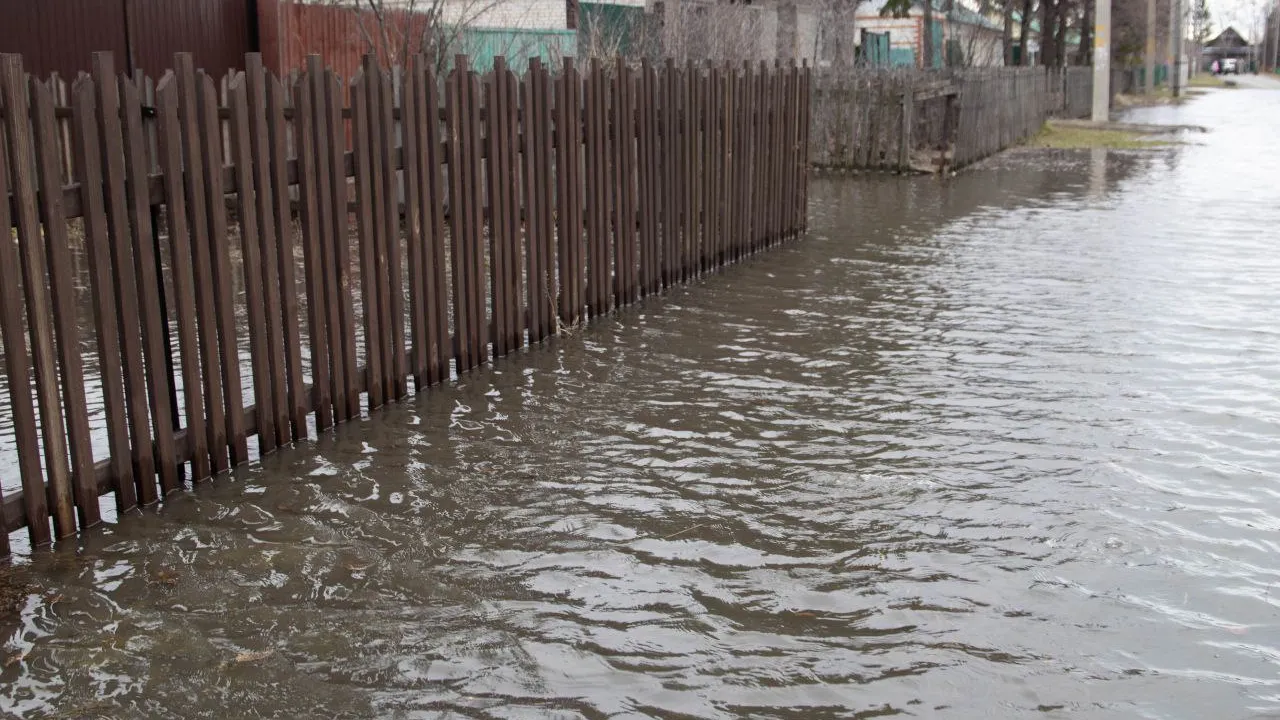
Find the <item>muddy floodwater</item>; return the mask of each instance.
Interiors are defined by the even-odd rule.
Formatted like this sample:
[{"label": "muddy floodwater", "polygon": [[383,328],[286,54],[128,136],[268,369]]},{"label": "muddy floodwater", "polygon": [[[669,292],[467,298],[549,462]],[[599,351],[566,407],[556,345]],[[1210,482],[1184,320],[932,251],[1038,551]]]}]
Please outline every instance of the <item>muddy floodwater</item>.
[{"label": "muddy floodwater", "polygon": [[7,604],[0,613],[0,714],[16,717],[790,718],[873,717],[1256,718],[1280,712],[1280,151],[1275,141],[1280,91],[1214,91],[1182,107],[1145,115],[1212,128],[1173,147],[1142,152],[1013,152],[948,181],[858,175],[814,181],[810,236],[325,436],[57,550],[21,556],[1,576]]}]

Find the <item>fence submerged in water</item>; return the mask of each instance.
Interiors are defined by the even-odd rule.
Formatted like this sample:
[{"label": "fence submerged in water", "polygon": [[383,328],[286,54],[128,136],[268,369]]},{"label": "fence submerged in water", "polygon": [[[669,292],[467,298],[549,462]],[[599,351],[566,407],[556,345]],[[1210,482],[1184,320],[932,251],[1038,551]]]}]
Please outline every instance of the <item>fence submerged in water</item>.
[{"label": "fence submerged in water", "polygon": [[1084,117],[1089,114],[1092,95],[1092,68],[1002,68],[953,71],[927,70],[844,69],[814,71],[813,90],[811,162],[818,167],[910,172],[936,172],[968,165],[1028,139],[1052,116]]},{"label": "fence submerged in water", "polygon": [[[223,81],[195,69],[187,53],[158,81],[116,76],[110,54],[98,53],[91,72],[69,86],[28,76],[18,55],[0,55],[0,224],[13,238],[0,243],[0,334],[21,489],[0,499],[0,556],[9,553],[9,533],[25,527],[35,547],[101,521],[100,497],[111,495],[122,513],[248,461],[252,444],[261,455],[468,370],[795,236],[805,228],[811,76],[808,68],[592,65],[582,74],[568,60],[556,74],[537,61],[519,78],[499,58],[491,72],[476,73],[461,55],[447,78],[438,81],[421,58],[389,72],[369,58],[349,84],[313,56],[303,74],[282,81],[264,70],[259,56],[246,55],[246,71]],[[90,427],[89,395],[101,405],[102,427]],[[101,387],[85,388],[88,367]],[[85,288],[92,308],[80,318]]]}]

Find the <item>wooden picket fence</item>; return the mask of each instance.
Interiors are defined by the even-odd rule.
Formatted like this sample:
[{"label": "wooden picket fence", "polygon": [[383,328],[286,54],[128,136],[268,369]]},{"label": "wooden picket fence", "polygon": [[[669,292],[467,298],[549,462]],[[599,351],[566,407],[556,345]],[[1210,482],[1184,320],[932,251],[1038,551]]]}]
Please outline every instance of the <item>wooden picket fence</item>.
[{"label": "wooden picket fence", "polygon": [[[122,513],[209,478],[274,450],[558,333],[793,237],[805,228],[810,77],[808,68],[593,65],[583,74],[567,59],[558,73],[537,62],[519,78],[500,59],[482,76],[461,55],[447,78],[433,77],[420,57],[405,69],[384,70],[370,57],[349,84],[312,56],[304,72],[283,81],[266,72],[255,54],[220,93],[218,79],[196,70],[187,53],[159,81],[116,76],[110,54],[102,52],[65,93],[25,73],[20,55],[0,55],[0,227],[12,229],[13,241],[0,241],[0,329],[22,490],[4,496],[0,555],[8,553],[10,532],[26,527],[35,547],[100,522],[103,495]],[[91,288],[91,321],[77,322],[76,285]],[[87,393],[102,404],[103,427],[90,428]],[[86,279],[77,278],[70,246],[82,242]],[[85,366],[95,363],[100,386],[86,389]],[[96,349],[96,358],[81,357],[81,343]]]},{"label": "wooden picket fence", "polygon": [[966,166],[1036,135],[1049,117],[1083,117],[1089,115],[1092,97],[1091,68],[999,68],[952,70],[858,68],[830,69],[820,72],[814,84],[811,162],[817,167],[902,172],[934,172]]}]

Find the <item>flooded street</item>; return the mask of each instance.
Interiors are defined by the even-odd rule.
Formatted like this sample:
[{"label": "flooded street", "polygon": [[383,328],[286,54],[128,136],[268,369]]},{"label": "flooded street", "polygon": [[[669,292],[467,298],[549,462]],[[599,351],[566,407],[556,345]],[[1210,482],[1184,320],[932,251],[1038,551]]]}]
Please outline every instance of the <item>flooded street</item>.
[{"label": "flooded street", "polygon": [[639,306],[287,452],[65,548],[16,559],[0,584],[19,591],[15,613],[0,608],[0,715],[16,717],[801,718],[904,715],[917,717],[1246,718],[1280,712],[1280,195],[1275,182],[1280,91],[1214,91],[1182,107],[1134,112],[1134,120],[1202,124],[1212,131],[1156,151],[1015,151],[952,179],[835,176],[814,181],[809,237]]}]

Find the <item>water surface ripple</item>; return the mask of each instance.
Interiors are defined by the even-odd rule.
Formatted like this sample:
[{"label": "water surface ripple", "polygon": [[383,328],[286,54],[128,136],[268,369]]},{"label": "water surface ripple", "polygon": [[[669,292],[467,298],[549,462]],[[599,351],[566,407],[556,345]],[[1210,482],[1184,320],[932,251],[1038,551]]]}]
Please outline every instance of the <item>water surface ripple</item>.
[{"label": "water surface ripple", "polygon": [[810,237],[573,334],[265,462],[65,549],[32,557],[8,572],[10,585],[32,584],[5,625],[0,707],[9,716],[536,718],[920,717],[1245,718],[1280,711],[1280,563],[1280,255],[1274,247],[1280,204],[1273,180],[1280,156],[1264,118],[1280,114],[1280,93],[1245,90],[1208,95],[1175,112],[1175,118],[1217,128],[1185,145],[1150,153],[1014,153],[950,181],[859,176],[814,182]]}]

